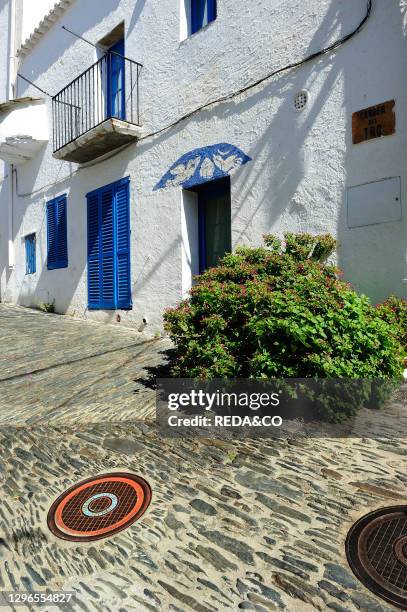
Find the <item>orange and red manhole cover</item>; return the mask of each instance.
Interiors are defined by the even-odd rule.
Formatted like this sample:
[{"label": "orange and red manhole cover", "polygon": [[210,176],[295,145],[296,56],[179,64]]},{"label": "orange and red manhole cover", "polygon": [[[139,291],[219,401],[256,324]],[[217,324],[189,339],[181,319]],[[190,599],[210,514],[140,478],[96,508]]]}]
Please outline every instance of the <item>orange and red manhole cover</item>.
[{"label": "orange and red manhole cover", "polygon": [[56,499],[49,510],[47,520],[48,526],[52,533],[62,539],[73,541],[91,541],[110,536],[128,527],[143,515],[151,500],[151,489],[148,483],[142,478],[136,475],[127,473],[109,473],[85,480],[71,487]]}]

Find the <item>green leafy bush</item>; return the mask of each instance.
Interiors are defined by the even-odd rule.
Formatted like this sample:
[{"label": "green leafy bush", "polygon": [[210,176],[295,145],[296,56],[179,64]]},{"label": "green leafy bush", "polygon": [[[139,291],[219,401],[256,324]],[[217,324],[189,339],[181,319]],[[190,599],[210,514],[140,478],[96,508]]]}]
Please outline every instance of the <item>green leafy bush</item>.
[{"label": "green leafy bush", "polygon": [[391,325],[391,328],[396,331],[396,335],[402,346],[406,355],[407,355],[407,300],[401,298],[396,296],[390,296],[385,302],[377,306],[377,310],[382,319]]},{"label": "green leafy bush", "polygon": [[216,267],[210,269],[197,278],[189,299],[164,314],[165,328],[176,345],[176,355],[172,370],[174,376],[206,379],[234,377],[269,378],[273,377],[300,378],[316,377],[383,378],[400,376],[402,371],[401,349],[393,321],[386,322],[365,296],[357,294],[349,285],[338,278],[338,269],[324,262],[335,249],[335,241],[330,235],[314,236],[307,234],[285,234],[285,251],[281,240],[274,236],[265,236],[265,248],[240,248],[233,254],[227,254]]}]

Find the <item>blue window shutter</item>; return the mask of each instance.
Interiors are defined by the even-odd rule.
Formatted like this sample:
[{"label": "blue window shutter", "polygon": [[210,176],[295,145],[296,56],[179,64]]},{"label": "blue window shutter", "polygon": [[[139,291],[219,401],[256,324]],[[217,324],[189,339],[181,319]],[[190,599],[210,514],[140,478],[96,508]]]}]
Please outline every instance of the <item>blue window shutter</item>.
[{"label": "blue window shutter", "polygon": [[67,236],[67,223],[66,196],[64,195],[59,198],[56,203],[57,212],[56,214],[57,218],[58,234],[57,257],[59,268],[63,268],[68,266],[68,259]]},{"label": "blue window shutter", "polygon": [[129,180],[124,180],[117,183],[116,194],[116,231],[117,253],[117,308],[127,309],[131,307],[131,287],[130,264],[130,226],[129,203]]},{"label": "blue window shutter", "polygon": [[88,210],[88,308],[93,309],[131,309],[130,242],[129,191],[129,179],[122,180],[106,186],[87,194]]},{"label": "blue window shutter", "polygon": [[114,190],[112,185],[101,189],[100,196],[100,213],[101,218],[100,229],[100,254],[99,263],[101,271],[101,298],[102,308],[111,309],[115,309],[115,251],[114,228]]},{"label": "blue window shutter", "polygon": [[26,266],[26,274],[30,274],[30,257],[31,259],[30,251],[29,236],[25,237],[25,246]]},{"label": "blue window shutter", "polygon": [[34,274],[36,271],[36,237],[34,233],[25,237],[25,243],[26,265],[26,274]]},{"label": "blue window shutter", "polygon": [[47,268],[50,270],[64,268],[68,266],[67,222],[66,200],[66,194],[48,202],[46,210],[47,212]]},{"label": "blue window shutter", "polygon": [[31,267],[32,273],[36,273],[36,236],[34,233],[32,236],[32,250],[31,255],[32,253]]},{"label": "blue window shutter", "polygon": [[99,212],[100,208],[99,203],[100,200],[99,193],[94,193],[87,195],[87,216],[88,238],[88,308],[101,308],[101,278],[100,255],[100,239],[99,235],[100,221]]},{"label": "blue window shutter", "polygon": [[53,200],[47,203],[47,269],[53,269],[56,267],[57,259],[57,225],[56,212],[55,201]]}]

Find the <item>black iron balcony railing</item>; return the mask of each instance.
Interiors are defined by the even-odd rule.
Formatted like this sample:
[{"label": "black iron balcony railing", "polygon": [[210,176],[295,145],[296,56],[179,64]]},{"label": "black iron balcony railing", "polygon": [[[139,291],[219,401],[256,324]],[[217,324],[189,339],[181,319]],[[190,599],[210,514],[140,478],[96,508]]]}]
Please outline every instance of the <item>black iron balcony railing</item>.
[{"label": "black iron balcony railing", "polygon": [[111,118],[116,118],[140,126],[140,89],[139,84],[142,65],[111,50],[76,78],[52,98],[53,126],[53,148],[55,152],[105,121]]}]

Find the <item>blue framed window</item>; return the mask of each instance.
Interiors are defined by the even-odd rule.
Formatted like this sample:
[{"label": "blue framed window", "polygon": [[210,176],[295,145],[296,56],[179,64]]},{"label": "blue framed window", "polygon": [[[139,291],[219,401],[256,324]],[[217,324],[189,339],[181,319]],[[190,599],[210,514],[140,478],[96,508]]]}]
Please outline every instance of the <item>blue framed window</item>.
[{"label": "blue framed window", "polygon": [[26,275],[32,274],[36,273],[36,233],[25,236],[25,244],[26,266]]},{"label": "blue framed window", "polygon": [[125,75],[124,52],[124,39],[121,39],[108,50],[107,57],[107,86],[106,107],[107,117],[113,117],[125,120]]},{"label": "blue framed window", "polygon": [[68,254],[67,231],[67,198],[65,194],[48,202],[46,206],[47,226],[47,266],[48,270],[64,268],[68,267]]},{"label": "blue framed window", "polygon": [[88,308],[109,310],[118,309],[131,309],[130,238],[129,178],[124,178],[117,182],[107,185],[87,194],[88,246]]},{"label": "blue framed window", "polygon": [[191,0],[191,34],[193,34],[201,29],[209,23],[215,20],[217,15],[217,0]]}]

